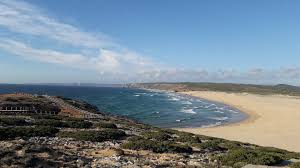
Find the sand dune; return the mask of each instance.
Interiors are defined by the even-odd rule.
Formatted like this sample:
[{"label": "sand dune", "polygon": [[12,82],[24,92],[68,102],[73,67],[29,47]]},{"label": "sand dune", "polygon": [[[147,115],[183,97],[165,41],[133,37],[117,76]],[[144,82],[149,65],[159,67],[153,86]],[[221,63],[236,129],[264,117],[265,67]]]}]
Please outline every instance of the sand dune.
[{"label": "sand dune", "polygon": [[224,103],[235,107],[248,114],[249,118],[239,123],[209,128],[189,128],[179,129],[189,132],[228,139],[251,143],[264,146],[269,146],[300,152],[300,98],[296,97],[279,95],[258,95],[243,93],[228,93],[222,92],[200,91],[193,91],[189,92],[182,92],[186,94]]}]

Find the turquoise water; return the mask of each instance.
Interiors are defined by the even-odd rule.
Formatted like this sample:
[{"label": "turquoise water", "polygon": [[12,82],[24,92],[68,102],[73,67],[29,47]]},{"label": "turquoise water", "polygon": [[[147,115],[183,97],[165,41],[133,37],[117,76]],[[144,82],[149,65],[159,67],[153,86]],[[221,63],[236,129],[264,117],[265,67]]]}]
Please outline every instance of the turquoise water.
[{"label": "turquoise water", "polygon": [[141,122],[165,128],[180,127],[207,127],[225,124],[240,121],[246,118],[246,115],[233,108],[226,105],[201,99],[191,97],[168,92],[156,91],[126,88],[106,87],[85,87],[65,86],[19,85],[0,85],[0,93],[24,92],[36,94],[40,94],[57,95],[71,98],[85,101],[98,107],[101,111],[112,114],[125,116],[129,118],[137,120]]}]

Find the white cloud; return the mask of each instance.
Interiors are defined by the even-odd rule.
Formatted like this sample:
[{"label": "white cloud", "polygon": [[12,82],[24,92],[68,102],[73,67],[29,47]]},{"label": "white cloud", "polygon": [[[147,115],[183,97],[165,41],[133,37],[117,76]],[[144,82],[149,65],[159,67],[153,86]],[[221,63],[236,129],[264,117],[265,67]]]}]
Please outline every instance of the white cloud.
[{"label": "white cloud", "polygon": [[118,82],[181,82],[185,81],[186,82],[229,82],[252,83],[270,84],[273,83],[291,83],[289,84],[297,83],[300,77],[300,67],[288,68],[282,68],[275,70],[268,70],[260,68],[255,68],[244,72],[231,69],[221,69],[215,72],[209,71],[202,69],[197,70],[193,69],[165,68],[159,68],[160,66],[144,58],[139,57],[134,53],[130,53],[129,51],[121,53],[108,50],[100,49],[100,54],[94,57],[89,57],[79,53],[66,53],[48,49],[41,49],[33,48],[21,42],[8,39],[2,39],[0,42],[0,48],[4,50],[27,59],[35,60],[47,63],[58,64],[75,68],[92,70],[100,72],[100,77],[103,81]]},{"label": "white cloud", "polygon": [[138,73],[141,69],[146,70],[150,70],[154,65],[154,63],[140,57],[134,55],[129,52],[125,52],[121,53],[109,50],[105,50],[101,49],[99,55],[94,57],[89,57],[85,55],[78,53],[71,53],[59,52],[54,50],[46,49],[41,49],[33,48],[21,42],[8,39],[2,39],[0,42],[0,48],[16,55],[21,56],[27,59],[37,60],[43,62],[47,63],[60,64],[66,66],[84,69],[90,69],[99,71],[102,74],[119,74],[130,73],[128,74]]},{"label": "white cloud", "polygon": [[[0,0],[0,28],[7,30],[7,33],[14,33],[22,35],[22,40],[10,39],[6,37],[0,37],[0,49],[27,59],[70,67],[91,70],[99,72],[99,77],[102,81],[123,82],[154,82],[169,81],[173,82],[186,81],[191,81],[196,82],[200,81],[223,82],[267,83],[273,82],[294,82],[299,84],[300,72],[300,67],[291,67],[274,70],[268,70],[260,68],[255,68],[248,71],[240,71],[233,68],[225,69],[221,69],[217,71],[210,71],[203,69],[198,70],[169,67],[162,65],[147,58],[112,41],[109,37],[102,33],[98,32],[87,32],[73,25],[62,22],[50,17],[39,8],[23,1],[9,0]],[[68,52],[64,50],[58,50],[53,47],[49,48],[45,45],[37,47],[35,44],[40,42],[39,41],[29,44],[25,42],[27,38],[30,39],[35,36],[35,39],[46,39],[52,41],[54,45],[58,43],[68,48],[72,48],[79,52]]]},{"label": "white cloud", "polygon": [[[37,7],[23,1],[9,0],[2,0],[0,3],[0,27],[4,28],[11,32],[20,34],[24,37],[26,42],[26,37],[37,37],[40,39],[48,39],[53,41],[53,44],[60,43],[68,47],[75,48],[81,52],[71,53],[64,51],[59,51],[54,49],[36,47],[32,44],[28,44],[23,40],[9,39],[2,37],[0,43],[0,48],[15,55],[21,56],[28,59],[49,63],[58,64],[66,66],[84,69],[91,69],[97,71],[102,75],[117,75],[128,78],[142,72],[155,69],[157,64],[150,60],[134,52],[127,49],[118,44],[113,42],[105,35],[101,33],[92,33],[84,31],[79,28],[69,24],[63,23],[49,17]],[[87,53],[96,53],[93,51],[97,51],[100,53],[92,55]]]},{"label": "white cloud", "polygon": [[[8,0],[2,0],[0,3],[0,26],[4,27],[11,31],[21,33],[38,36],[54,40],[75,46],[80,47],[97,48],[101,47],[105,47],[115,45],[110,41],[106,39],[108,38],[104,35],[101,36],[83,31],[76,27],[69,24],[62,23],[54,19],[47,16],[36,7],[22,1]],[[96,34],[101,34],[100,32]]]},{"label": "white cloud", "polygon": [[16,55],[21,56],[27,59],[31,59],[36,60],[43,62],[50,63],[68,65],[72,65],[76,66],[81,67],[84,65],[81,65],[87,62],[87,58],[82,55],[78,54],[68,54],[52,50],[44,49],[35,49],[21,42],[16,41],[7,39],[3,39],[1,40],[0,41],[0,48],[1,48]]}]

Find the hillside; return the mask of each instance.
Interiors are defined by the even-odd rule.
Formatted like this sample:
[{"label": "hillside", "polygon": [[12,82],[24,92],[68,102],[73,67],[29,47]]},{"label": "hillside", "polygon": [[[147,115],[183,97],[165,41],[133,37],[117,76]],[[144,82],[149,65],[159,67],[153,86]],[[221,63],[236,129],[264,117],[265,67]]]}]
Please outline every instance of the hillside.
[{"label": "hillside", "polygon": [[[32,99],[43,101],[55,100],[52,104],[58,106],[61,110],[58,115],[38,114],[9,114],[1,115],[0,120],[0,161],[1,167],[205,167],[209,168],[218,167],[242,167],[247,164],[268,165],[277,165],[285,161],[293,159],[300,159],[300,154],[279,149],[226,140],[167,129],[163,129],[144,124],[124,118],[116,116],[112,116],[102,112],[97,112],[97,108],[84,102],[59,97],[35,96],[27,96],[26,102]],[[15,96],[14,102],[18,101]],[[293,167],[297,167],[296,162]]]},{"label": "hillside", "polygon": [[222,83],[191,83],[185,82],[187,83],[148,83],[130,84],[127,86],[132,87],[142,88],[153,89],[157,89],[175,91],[212,91],[233,92],[244,92],[258,94],[280,94],[294,96],[300,96],[300,87],[283,84],[275,85],[262,85],[244,84]]}]

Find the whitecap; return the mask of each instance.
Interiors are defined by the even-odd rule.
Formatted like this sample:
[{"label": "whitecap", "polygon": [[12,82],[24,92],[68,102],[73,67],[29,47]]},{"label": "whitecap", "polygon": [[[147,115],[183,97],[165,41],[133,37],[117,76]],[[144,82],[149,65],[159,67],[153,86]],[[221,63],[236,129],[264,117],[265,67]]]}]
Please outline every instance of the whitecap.
[{"label": "whitecap", "polygon": [[136,94],[138,95],[132,95],[136,97],[140,96],[141,95]]},{"label": "whitecap", "polygon": [[220,110],[224,110],[225,107],[216,107],[216,109]]},{"label": "whitecap", "polygon": [[147,95],[149,93],[136,93],[134,94],[141,95]]},{"label": "whitecap", "polygon": [[209,104],[211,105],[205,106],[205,108],[209,108],[217,105],[214,104]]},{"label": "whitecap", "polygon": [[210,119],[222,121],[229,119],[228,117],[210,117]]},{"label": "whitecap", "polygon": [[181,120],[176,120],[176,122],[181,122]]},{"label": "whitecap", "polygon": [[220,113],[225,113],[223,111],[217,110],[213,112]]},{"label": "whitecap", "polygon": [[189,101],[183,101],[182,103],[184,104],[191,105],[193,103]]},{"label": "whitecap", "polygon": [[196,112],[192,109],[182,109],[181,111],[185,113],[194,114],[196,114]]},{"label": "whitecap", "polygon": [[234,110],[229,110],[230,112],[235,113],[240,113]]},{"label": "whitecap", "polygon": [[175,98],[177,97],[173,97],[169,100],[178,101],[181,99]]}]

